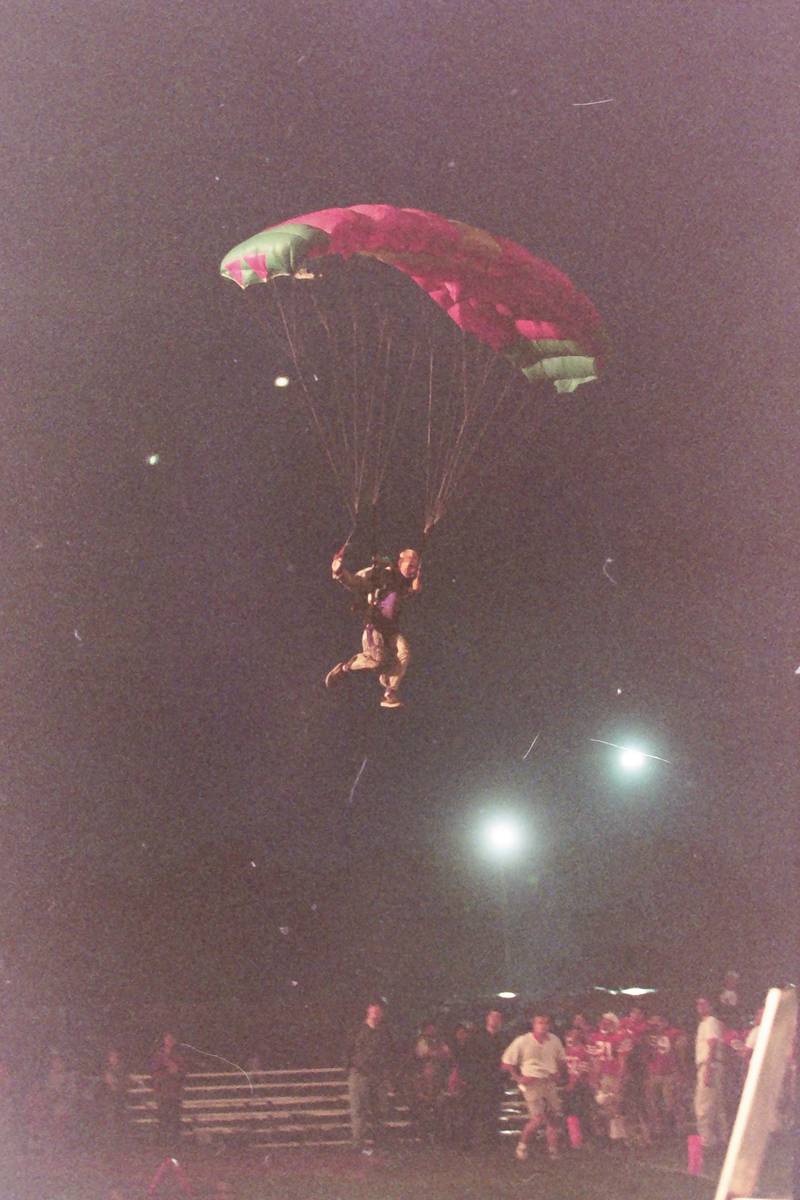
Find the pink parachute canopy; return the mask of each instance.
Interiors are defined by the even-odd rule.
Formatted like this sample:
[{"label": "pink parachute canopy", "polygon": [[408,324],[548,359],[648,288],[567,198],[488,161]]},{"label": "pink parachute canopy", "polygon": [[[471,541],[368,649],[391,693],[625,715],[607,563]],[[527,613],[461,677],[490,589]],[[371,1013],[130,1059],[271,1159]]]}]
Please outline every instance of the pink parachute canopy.
[{"label": "pink parachute canopy", "polygon": [[459,327],[512,360],[531,379],[550,379],[559,392],[567,392],[601,373],[606,341],[600,316],[590,300],[559,269],[510,240],[426,211],[382,205],[360,205],[305,214],[267,229],[235,247],[223,260],[220,272],[243,287],[281,275],[294,274],[310,260],[327,255],[374,257],[406,274],[438,304]]}]

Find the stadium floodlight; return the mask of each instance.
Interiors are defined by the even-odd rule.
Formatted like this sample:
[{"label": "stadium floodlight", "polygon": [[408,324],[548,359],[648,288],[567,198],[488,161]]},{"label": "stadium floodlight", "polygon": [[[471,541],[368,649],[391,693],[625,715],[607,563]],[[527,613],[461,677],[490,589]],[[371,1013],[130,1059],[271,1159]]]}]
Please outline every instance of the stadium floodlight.
[{"label": "stadium floodlight", "polygon": [[510,815],[500,814],[492,817],[486,822],[483,828],[484,841],[495,858],[504,860],[515,855],[524,845],[526,840],[524,832],[518,821]]},{"label": "stadium floodlight", "polygon": [[621,766],[628,770],[632,771],[641,769],[644,765],[646,760],[646,755],[641,751],[635,748],[627,747],[621,751],[620,758],[620,762]]}]

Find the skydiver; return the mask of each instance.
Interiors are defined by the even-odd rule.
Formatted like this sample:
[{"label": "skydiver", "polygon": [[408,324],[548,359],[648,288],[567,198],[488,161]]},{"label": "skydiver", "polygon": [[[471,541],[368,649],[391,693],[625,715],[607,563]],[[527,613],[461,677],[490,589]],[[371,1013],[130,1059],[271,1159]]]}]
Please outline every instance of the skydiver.
[{"label": "skydiver", "polygon": [[395,562],[385,557],[375,557],[371,565],[353,574],[343,566],[344,547],[334,555],[331,565],[332,577],[356,595],[354,610],[363,617],[362,651],[348,660],[336,664],[325,677],[325,688],[331,688],[353,671],[364,670],[380,671],[379,680],[384,690],[380,705],[385,708],[399,708],[403,705],[397,693],[410,661],[410,650],[407,640],[399,630],[399,619],[404,600],[421,590],[420,555],[415,549],[403,549]]}]

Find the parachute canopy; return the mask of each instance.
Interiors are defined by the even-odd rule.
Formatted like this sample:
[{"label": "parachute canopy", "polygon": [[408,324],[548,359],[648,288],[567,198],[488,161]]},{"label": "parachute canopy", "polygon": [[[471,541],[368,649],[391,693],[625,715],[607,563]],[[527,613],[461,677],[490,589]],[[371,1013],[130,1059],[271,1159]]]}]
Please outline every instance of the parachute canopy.
[{"label": "parachute canopy", "polygon": [[531,381],[551,380],[558,392],[572,392],[582,383],[596,378],[602,369],[605,337],[597,310],[560,270],[515,243],[454,220],[421,210],[381,205],[360,205],[308,213],[267,229],[230,250],[221,264],[221,273],[244,288],[254,282],[298,274],[310,261],[325,256],[366,255],[404,272],[439,305],[460,328],[511,360]]}]

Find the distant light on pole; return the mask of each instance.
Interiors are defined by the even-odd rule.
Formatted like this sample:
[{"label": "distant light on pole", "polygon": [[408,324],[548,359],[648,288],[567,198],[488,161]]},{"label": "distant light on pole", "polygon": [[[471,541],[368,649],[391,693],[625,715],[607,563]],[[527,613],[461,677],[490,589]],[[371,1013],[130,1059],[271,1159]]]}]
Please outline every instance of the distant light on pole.
[{"label": "distant light on pole", "polygon": [[497,866],[497,881],[499,885],[499,892],[503,957],[503,978],[497,981],[504,991],[510,991],[513,986],[511,944],[511,916],[507,873],[512,861],[518,857],[527,844],[528,839],[526,826],[512,813],[501,808],[491,814],[487,814],[476,832],[480,838],[485,853],[493,859]]}]

